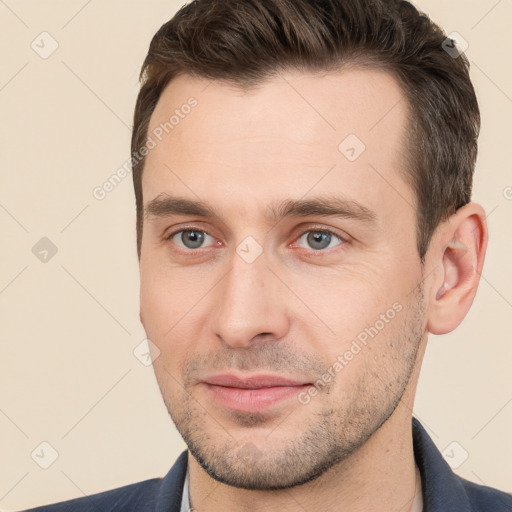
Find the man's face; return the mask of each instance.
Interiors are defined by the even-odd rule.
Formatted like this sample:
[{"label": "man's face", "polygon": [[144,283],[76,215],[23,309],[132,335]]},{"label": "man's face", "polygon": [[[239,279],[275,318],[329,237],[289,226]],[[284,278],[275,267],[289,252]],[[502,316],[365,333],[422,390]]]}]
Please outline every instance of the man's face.
[{"label": "man's face", "polygon": [[[166,407],[193,455],[211,476],[229,485],[257,489],[281,488],[307,482],[351,455],[392,415],[407,387],[415,387],[411,377],[426,324],[421,286],[422,269],[416,247],[415,196],[401,176],[405,166],[402,157],[408,111],[402,91],[394,79],[384,71],[351,69],[322,76],[291,72],[245,92],[219,82],[179,77],[164,90],[152,117],[148,134],[163,132],[159,126],[175,115],[171,129],[148,155],[143,176],[144,218],[141,260],[141,316],[147,335],[160,352],[153,365]],[[191,96],[198,104],[191,109],[182,107]],[[191,204],[176,199],[199,203],[204,211],[190,209]]]}]

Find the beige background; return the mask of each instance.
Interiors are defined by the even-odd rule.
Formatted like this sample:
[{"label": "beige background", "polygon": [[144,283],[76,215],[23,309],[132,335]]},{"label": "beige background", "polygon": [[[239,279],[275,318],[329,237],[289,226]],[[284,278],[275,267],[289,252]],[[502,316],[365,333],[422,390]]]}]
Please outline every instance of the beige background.
[{"label": "beige background", "polygon": [[[0,210],[2,261],[0,272],[1,343],[0,374],[0,509],[6,511],[72,498],[165,474],[184,447],[164,407],[150,367],[144,366],[132,352],[145,336],[138,318],[138,273],[135,244],[135,208],[130,175],[101,201],[94,198],[91,190],[105,182],[128,158],[132,112],[138,88],[137,75],[152,35],[183,1],[152,1],[72,0],[56,2],[0,0],[0,35],[1,169]],[[468,53],[484,119],[474,196],[487,209],[491,239],[478,296],[468,318],[454,334],[431,338],[420,382],[414,414],[425,424],[437,446],[456,464],[468,457],[456,470],[461,476],[512,492],[512,393],[511,366],[512,270],[510,251],[512,244],[512,176],[509,169],[512,158],[512,74],[510,68],[512,0],[423,0],[418,4],[449,32],[456,31],[469,43]],[[43,236],[49,238],[59,251],[44,264],[32,253],[32,248]],[[52,37],[59,48],[45,60],[31,48],[32,40],[40,53],[51,49]],[[52,449],[39,444],[45,440],[59,456],[46,470],[38,465],[51,462]]]}]

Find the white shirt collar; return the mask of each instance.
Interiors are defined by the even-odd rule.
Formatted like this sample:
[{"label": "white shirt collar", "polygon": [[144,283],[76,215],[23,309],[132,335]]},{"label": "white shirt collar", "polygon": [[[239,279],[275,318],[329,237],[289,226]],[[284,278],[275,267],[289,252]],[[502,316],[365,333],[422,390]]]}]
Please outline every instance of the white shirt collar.
[{"label": "white shirt collar", "polygon": [[191,511],[189,494],[189,468],[187,463],[187,468],[186,475],[183,487],[182,499],[181,504],[180,512],[189,512]]}]

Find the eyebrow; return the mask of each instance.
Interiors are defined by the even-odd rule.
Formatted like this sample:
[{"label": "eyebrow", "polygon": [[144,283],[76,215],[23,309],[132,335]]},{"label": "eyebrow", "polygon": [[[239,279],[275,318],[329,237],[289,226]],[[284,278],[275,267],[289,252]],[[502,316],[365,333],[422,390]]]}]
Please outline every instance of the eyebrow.
[{"label": "eyebrow", "polygon": [[266,217],[271,221],[276,222],[288,217],[302,217],[311,216],[336,217],[352,219],[370,223],[376,221],[377,217],[376,213],[358,202],[337,196],[333,195],[321,195],[309,199],[291,200],[287,200],[270,205],[268,208]]},{"label": "eyebrow", "polygon": [[[307,199],[276,201],[267,207],[265,218],[270,222],[277,222],[285,218],[291,218],[311,216],[336,217],[358,220],[368,224],[376,221],[377,217],[375,212],[356,201],[329,194],[314,197]],[[215,208],[201,201],[172,196],[165,194],[160,194],[145,206],[144,211],[145,217],[152,217],[161,218],[176,215],[184,215],[220,219],[221,215],[216,212]]]}]

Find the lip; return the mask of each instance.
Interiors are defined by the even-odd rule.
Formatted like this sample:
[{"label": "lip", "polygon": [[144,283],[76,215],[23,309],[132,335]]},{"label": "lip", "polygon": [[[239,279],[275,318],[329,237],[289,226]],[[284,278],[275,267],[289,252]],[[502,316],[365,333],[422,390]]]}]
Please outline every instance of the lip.
[{"label": "lip", "polygon": [[252,413],[261,412],[269,409],[278,403],[296,396],[300,391],[312,385],[311,383],[269,374],[240,377],[232,374],[211,375],[202,381],[208,392],[215,402],[229,409],[240,412]]}]

